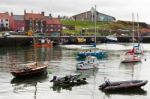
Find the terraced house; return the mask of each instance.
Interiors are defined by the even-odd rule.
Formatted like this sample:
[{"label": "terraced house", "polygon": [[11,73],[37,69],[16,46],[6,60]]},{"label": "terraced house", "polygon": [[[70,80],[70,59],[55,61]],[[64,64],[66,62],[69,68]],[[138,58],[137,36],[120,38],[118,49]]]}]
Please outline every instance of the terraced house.
[{"label": "terraced house", "polygon": [[3,13],[0,13],[0,29],[1,31],[5,30],[9,30],[11,26],[11,20],[12,22],[10,15],[9,17],[9,13],[7,12]]}]

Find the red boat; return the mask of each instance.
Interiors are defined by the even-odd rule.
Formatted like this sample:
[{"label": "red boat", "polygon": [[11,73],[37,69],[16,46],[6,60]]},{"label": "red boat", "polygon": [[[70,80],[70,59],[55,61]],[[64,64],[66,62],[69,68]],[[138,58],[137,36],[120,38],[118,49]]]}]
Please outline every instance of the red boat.
[{"label": "red boat", "polygon": [[126,53],[124,57],[121,62],[124,63],[132,63],[141,62],[141,58],[134,54],[135,53],[128,53],[130,52]]},{"label": "red boat", "polygon": [[51,41],[48,39],[39,39],[38,41],[34,43],[34,46],[37,48],[43,48],[41,47],[48,48],[52,48],[53,46],[53,41]]},{"label": "red boat", "polygon": [[53,43],[42,43],[44,44],[39,43],[35,43],[34,46],[37,48],[43,48],[41,47],[48,48],[52,48],[53,47]]}]

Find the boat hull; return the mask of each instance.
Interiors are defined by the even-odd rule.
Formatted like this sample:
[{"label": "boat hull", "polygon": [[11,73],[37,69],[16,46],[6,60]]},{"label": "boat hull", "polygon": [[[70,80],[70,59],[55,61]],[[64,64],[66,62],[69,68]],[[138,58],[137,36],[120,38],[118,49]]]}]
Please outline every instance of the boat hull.
[{"label": "boat hull", "polygon": [[148,81],[146,80],[133,80],[129,81],[124,81],[114,82],[110,82],[109,85],[106,83],[102,83],[104,84],[100,85],[100,90],[105,91],[103,92],[114,91],[119,91],[123,90],[121,91],[125,90],[123,91],[127,90],[131,90],[141,88],[141,86],[142,86],[146,85]]},{"label": "boat hull", "polygon": [[141,62],[140,58],[139,60],[123,60],[122,63],[134,63]]},{"label": "boat hull", "polygon": [[107,57],[107,53],[104,51],[99,51],[97,52],[81,52],[77,54],[77,58],[78,60],[83,59],[84,59],[88,56],[94,56],[98,58],[98,59],[105,58]]},{"label": "boat hull", "polygon": [[25,77],[29,77],[43,74],[47,73],[47,66],[45,66],[40,68],[28,70],[14,71],[11,72],[12,75],[18,78]]},{"label": "boat hull", "polygon": [[53,44],[51,43],[39,44],[41,43],[36,43],[33,45],[37,48],[43,48],[41,47],[48,48],[52,48],[53,46]]}]

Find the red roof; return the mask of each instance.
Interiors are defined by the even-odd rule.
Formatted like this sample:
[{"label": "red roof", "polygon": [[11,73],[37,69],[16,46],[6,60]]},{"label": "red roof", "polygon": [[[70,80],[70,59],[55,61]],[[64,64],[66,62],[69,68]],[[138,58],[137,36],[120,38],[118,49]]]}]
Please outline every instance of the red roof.
[{"label": "red roof", "polygon": [[31,20],[29,19],[36,20],[34,19],[38,20],[41,20],[44,16],[42,14],[38,13],[26,13],[25,16],[25,20]]},{"label": "red roof", "polygon": [[141,31],[139,32],[144,33],[150,33],[150,29],[144,28],[139,30]]},{"label": "red roof", "polygon": [[0,13],[0,19],[6,18],[9,19],[10,17],[8,13],[9,12],[4,12],[6,13]]},{"label": "red roof", "polygon": [[55,18],[49,19],[51,18],[46,18],[48,19],[44,19],[46,20],[46,24],[55,24],[53,25],[57,24],[55,25],[60,24],[61,24],[60,19]]}]

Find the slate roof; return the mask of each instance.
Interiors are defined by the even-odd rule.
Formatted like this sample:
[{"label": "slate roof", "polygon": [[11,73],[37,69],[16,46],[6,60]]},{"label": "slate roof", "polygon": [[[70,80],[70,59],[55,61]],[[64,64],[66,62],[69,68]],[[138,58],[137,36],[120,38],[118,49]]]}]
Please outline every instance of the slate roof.
[{"label": "slate roof", "polygon": [[24,20],[24,15],[13,15],[13,19],[16,20]]}]

